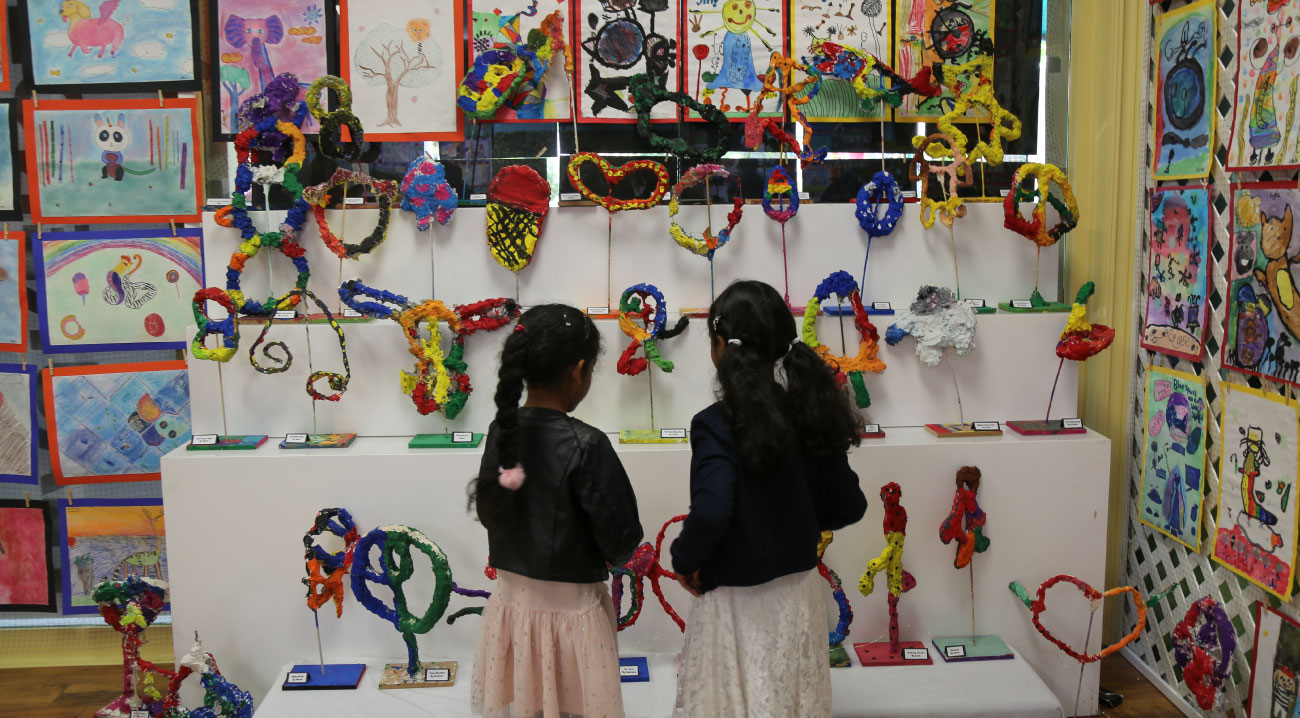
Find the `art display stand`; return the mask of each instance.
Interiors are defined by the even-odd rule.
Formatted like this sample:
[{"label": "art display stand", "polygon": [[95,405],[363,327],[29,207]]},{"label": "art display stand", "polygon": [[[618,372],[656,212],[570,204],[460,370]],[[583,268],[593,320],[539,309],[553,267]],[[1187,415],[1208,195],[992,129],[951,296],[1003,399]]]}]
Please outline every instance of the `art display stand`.
[{"label": "art display stand", "polygon": [[417,449],[453,449],[478,448],[486,435],[479,432],[455,432],[449,431],[444,433],[419,434],[413,437],[408,444],[408,448]]},{"label": "art display stand", "polygon": [[288,434],[278,445],[280,449],[336,449],[348,447],[357,437],[356,433],[309,433],[305,434]]},{"label": "art display stand", "polygon": [[366,671],[366,665],[362,663],[349,663],[345,664],[300,664],[292,666],[286,675],[281,687],[285,691],[304,690],[346,690],[358,688]]},{"label": "art display stand", "polygon": [[384,666],[379,682],[379,689],[426,688],[450,687],[455,685],[458,666],[458,661],[425,661],[420,663],[415,675],[409,674],[407,663],[389,663]]},{"label": "art display stand", "polygon": [[268,436],[264,434],[254,435],[216,435],[194,436],[186,449],[190,451],[228,451],[251,450],[258,448],[267,441]]}]

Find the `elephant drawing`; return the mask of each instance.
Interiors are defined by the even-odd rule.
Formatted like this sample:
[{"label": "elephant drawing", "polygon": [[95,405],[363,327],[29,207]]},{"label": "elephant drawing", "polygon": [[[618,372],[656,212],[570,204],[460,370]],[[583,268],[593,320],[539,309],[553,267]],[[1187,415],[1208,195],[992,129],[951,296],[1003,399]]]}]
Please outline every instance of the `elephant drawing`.
[{"label": "elephant drawing", "polygon": [[265,18],[246,18],[231,14],[226,20],[223,26],[224,37],[229,44],[236,48],[246,48],[255,84],[252,89],[258,93],[264,92],[266,86],[275,76],[268,51],[267,46],[281,43],[285,35],[285,29],[282,21],[276,14]]}]

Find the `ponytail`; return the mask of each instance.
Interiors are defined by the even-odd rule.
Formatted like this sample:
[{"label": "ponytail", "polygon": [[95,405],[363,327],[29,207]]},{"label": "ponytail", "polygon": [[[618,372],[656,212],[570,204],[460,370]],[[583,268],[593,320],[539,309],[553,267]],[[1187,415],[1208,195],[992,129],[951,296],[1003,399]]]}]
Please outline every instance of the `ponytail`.
[{"label": "ponytail", "polygon": [[828,456],[846,452],[850,447],[860,445],[864,421],[854,408],[846,391],[838,383],[832,370],[812,348],[801,342],[795,342],[784,360],[784,370],[787,385],[786,412],[802,447],[807,455],[815,457]]}]

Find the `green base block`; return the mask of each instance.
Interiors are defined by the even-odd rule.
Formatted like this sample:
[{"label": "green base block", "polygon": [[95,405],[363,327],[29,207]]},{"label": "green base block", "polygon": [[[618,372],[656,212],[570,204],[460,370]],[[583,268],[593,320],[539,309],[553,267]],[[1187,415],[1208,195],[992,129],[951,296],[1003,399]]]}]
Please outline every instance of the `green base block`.
[{"label": "green base block", "polygon": [[481,433],[473,433],[470,441],[455,441],[455,435],[448,433],[440,433],[438,434],[420,434],[413,437],[408,444],[408,448],[415,449],[447,449],[474,448],[479,446],[485,436]]},{"label": "green base block", "polygon": [[[990,660],[1006,660],[1014,658],[1014,654],[1004,641],[995,635],[982,635],[974,637],[969,636],[948,638],[939,638],[933,639],[933,643],[939,655],[947,662],[985,661]],[[954,650],[953,655],[949,655],[949,647],[961,646],[961,650]]]},{"label": "green base block", "polygon": [[1063,303],[1048,302],[1041,304],[1036,304],[1029,307],[1014,307],[1008,302],[1004,303],[999,303],[998,308],[1005,312],[1014,313],[1065,313],[1071,311],[1071,305]]},{"label": "green base block", "polygon": [[267,441],[267,435],[229,435],[217,437],[217,443],[206,445],[197,445],[191,444],[187,447],[187,451],[218,451],[241,450],[254,450]]},{"label": "green base block", "polygon": [[684,437],[680,438],[663,438],[658,431],[650,430],[625,430],[620,432],[619,437],[620,444],[679,444],[688,443],[689,439]]},{"label": "green base block", "polygon": [[830,647],[829,656],[829,663],[830,667],[835,668],[851,667],[852,663],[847,651],[842,644]]},{"label": "green base block", "polygon": [[280,449],[315,449],[346,448],[354,441],[357,435],[353,433],[329,433],[325,434],[308,434],[306,443],[287,443],[283,439],[279,445]]}]

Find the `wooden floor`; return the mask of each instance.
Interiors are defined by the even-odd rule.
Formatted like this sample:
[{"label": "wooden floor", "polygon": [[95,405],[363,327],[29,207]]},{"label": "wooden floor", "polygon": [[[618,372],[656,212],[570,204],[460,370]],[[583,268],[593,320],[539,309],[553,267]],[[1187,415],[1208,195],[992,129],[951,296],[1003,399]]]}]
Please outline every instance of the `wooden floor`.
[{"label": "wooden floor", "polygon": [[[89,718],[119,693],[122,678],[120,666],[88,666],[80,667],[0,669],[0,715],[27,718]],[[1125,696],[1123,703],[1118,709],[1107,709],[1101,714],[1107,718],[1180,718],[1182,714],[1148,681],[1119,654],[1106,658],[1102,664],[1102,685]]]}]

